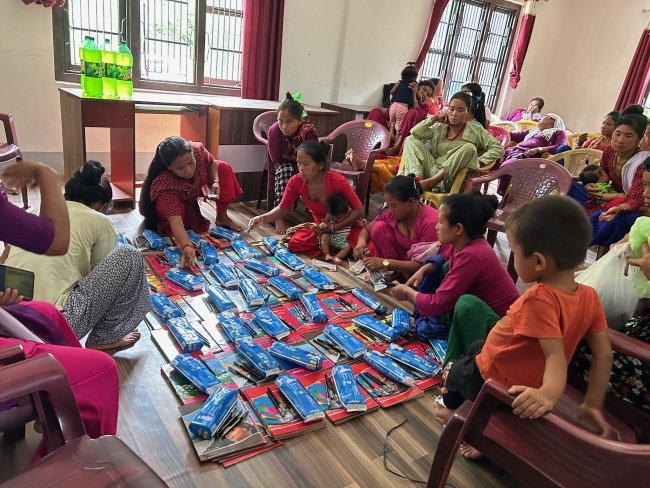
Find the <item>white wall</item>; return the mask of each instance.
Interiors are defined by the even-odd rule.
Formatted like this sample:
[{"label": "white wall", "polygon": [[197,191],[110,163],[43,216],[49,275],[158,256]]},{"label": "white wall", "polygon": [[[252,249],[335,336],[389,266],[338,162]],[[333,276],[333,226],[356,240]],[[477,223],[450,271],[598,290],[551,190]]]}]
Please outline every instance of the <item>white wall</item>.
[{"label": "white wall", "polygon": [[597,130],[604,115],[613,109],[641,34],[649,20],[650,14],[642,14],[641,9],[650,7],[646,0],[613,1],[609,0],[552,0],[538,3],[537,17],[528,51],[521,74],[521,81],[517,89],[508,88],[503,99],[501,114],[507,114],[517,107],[525,107],[531,98],[538,96],[545,100],[544,111],[558,113],[572,130]]}]

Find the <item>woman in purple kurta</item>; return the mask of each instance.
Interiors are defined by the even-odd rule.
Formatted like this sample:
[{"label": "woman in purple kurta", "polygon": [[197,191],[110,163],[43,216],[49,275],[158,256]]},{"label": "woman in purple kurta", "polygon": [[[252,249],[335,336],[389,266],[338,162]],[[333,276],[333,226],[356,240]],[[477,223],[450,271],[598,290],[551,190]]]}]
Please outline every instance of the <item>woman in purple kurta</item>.
[{"label": "woman in purple kurta", "polygon": [[[510,132],[511,141],[518,142],[517,145],[506,148],[501,166],[504,166],[513,160],[532,157],[540,157],[544,152],[554,154],[558,147],[567,144],[567,137],[563,120],[556,114],[550,113],[543,116],[539,123],[537,128],[528,130]],[[499,184],[498,193],[504,195],[510,182],[510,177],[502,177]]]}]

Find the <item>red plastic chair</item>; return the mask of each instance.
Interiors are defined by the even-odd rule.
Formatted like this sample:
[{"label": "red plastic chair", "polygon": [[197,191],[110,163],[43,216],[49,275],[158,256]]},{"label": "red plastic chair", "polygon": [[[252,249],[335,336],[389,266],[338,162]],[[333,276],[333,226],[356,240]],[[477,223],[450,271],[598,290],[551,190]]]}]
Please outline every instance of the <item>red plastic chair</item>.
[{"label": "red plastic chair", "polygon": [[352,148],[354,154],[366,162],[365,171],[355,171],[348,162],[332,162],[329,169],[344,175],[347,179],[352,181],[355,191],[361,202],[365,202],[366,215],[369,209],[370,185],[372,169],[377,154],[389,147],[390,139],[389,134],[385,127],[376,122],[367,120],[355,120],[344,123],[327,136],[319,140],[332,144],[336,138],[342,135],[346,137],[346,152]]},{"label": "red plastic chair", "polygon": [[[609,440],[583,429],[568,420],[575,412],[577,404],[563,396],[563,405],[558,404],[554,410],[535,420],[521,419],[513,414],[510,405],[514,398],[508,394],[505,386],[490,378],[485,384],[475,402],[466,401],[452,416],[442,432],[434,457],[427,485],[428,488],[444,487],[457,451],[462,441],[467,442],[522,482],[525,486],[586,488],[618,486],[629,488],[644,488],[648,486],[647,468],[650,464],[650,446],[634,444],[633,432],[607,413],[606,419],[617,432],[621,440]],[[559,406],[564,412],[557,411]]]},{"label": "red plastic chair", "polygon": [[[12,115],[5,113],[0,113],[0,119],[4,126],[5,135],[7,143],[0,144],[0,163],[4,163],[15,159],[19,162],[22,158],[22,155],[17,143],[16,133]],[[23,208],[28,209],[28,198],[27,187],[23,186],[21,190],[23,202]]]},{"label": "red plastic chair", "polygon": [[[515,160],[493,172],[487,175],[468,179],[465,188],[465,194],[470,192],[481,185],[495,180],[503,176],[511,176],[511,191],[506,198],[506,204],[502,209],[497,211],[494,217],[488,221],[487,226],[488,230],[487,239],[491,246],[494,246],[498,232],[503,232],[506,218],[524,203],[549,194],[553,190],[557,190],[558,194],[565,195],[570,191],[572,179],[570,173],[561,166],[545,159],[529,158],[530,159]],[[508,266],[508,272],[516,284],[518,276],[514,268],[513,256],[511,251]]]},{"label": "red plastic chair", "polygon": [[510,133],[505,129],[498,126],[494,126],[490,125],[487,130],[496,140],[500,142],[504,149],[508,147],[510,143]]},{"label": "red plastic chair", "polygon": [[68,486],[89,488],[124,487],[150,488],[167,486],[145,463],[118,438],[113,436],[103,436],[97,439],[90,439],[87,435],[65,370],[50,354],[23,360],[18,363],[0,368],[0,402],[28,394],[38,414],[49,454],[14,477],[0,485],[1,488],[33,486],[41,488]]},{"label": "red plastic chair", "polygon": [[[257,206],[258,210],[261,206],[261,199],[266,185],[267,203],[267,212],[273,209],[273,196],[275,192],[274,187],[274,166],[269,156],[268,148],[266,149],[267,159],[264,167],[258,195]],[[253,125],[253,133],[256,139],[266,145],[268,144],[268,130],[277,120],[277,111],[270,111],[262,113],[255,118]]]}]

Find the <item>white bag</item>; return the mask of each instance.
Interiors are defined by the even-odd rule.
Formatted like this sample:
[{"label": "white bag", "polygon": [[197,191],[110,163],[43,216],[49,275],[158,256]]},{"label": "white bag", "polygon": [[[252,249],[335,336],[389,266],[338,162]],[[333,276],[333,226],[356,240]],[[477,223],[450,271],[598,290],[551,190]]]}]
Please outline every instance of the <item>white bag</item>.
[{"label": "white bag", "polygon": [[590,286],[596,290],[604,309],[607,321],[609,327],[615,330],[620,330],[631,317],[638,302],[638,298],[633,281],[630,277],[624,275],[627,262],[625,253],[619,252],[618,245],[587,269],[578,275],[576,282]]}]

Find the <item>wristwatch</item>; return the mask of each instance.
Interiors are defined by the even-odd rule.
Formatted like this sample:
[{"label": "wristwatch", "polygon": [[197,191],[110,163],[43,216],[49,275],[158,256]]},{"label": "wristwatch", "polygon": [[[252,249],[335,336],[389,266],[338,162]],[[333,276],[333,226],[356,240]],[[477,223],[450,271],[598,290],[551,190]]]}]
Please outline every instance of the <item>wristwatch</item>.
[{"label": "wristwatch", "polygon": [[387,270],[389,265],[390,264],[388,259],[384,259],[382,262],[382,263],[384,270]]}]

